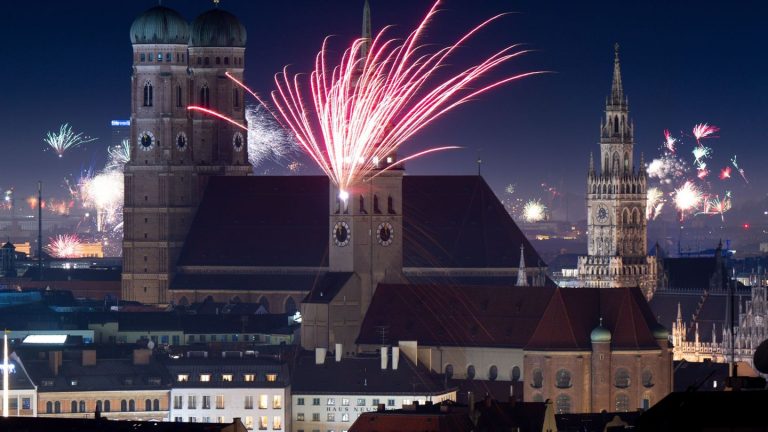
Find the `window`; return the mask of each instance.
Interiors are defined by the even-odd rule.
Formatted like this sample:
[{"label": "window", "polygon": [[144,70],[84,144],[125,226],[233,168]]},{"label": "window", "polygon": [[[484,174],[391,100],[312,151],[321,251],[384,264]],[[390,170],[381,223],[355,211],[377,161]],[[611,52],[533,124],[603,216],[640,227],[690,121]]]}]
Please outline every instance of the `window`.
[{"label": "window", "polygon": [[211,422],[210,417],[206,416],[203,416],[205,417],[201,417],[203,418],[201,419],[203,423],[209,423]]},{"label": "window", "polygon": [[519,381],[520,379],[521,374],[520,369],[518,366],[514,366],[511,373],[512,381]]},{"label": "window", "polygon": [[542,388],[543,384],[543,375],[541,369],[537,368],[533,370],[532,375],[532,381],[531,386],[534,388]]},{"label": "window", "polygon": [[224,63],[225,65],[229,65],[229,57],[224,57]]},{"label": "window", "polygon": [[206,395],[202,396],[202,409],[211,409],[211,397],[209,396]]},{"label": "window", "polygon": [[556,401],[556,414],[566,414],[570,413],[571,407],[571,401],[570,396],[563,394],[557,396]]},{"label": "window", "polygon": [[[255,380],[255,374],[245,374],[244,377],[244,381],[247,382],[254,382]],[[303,398],[299,398],[302,402],[303,405]]]},{"label": "window", "polygon": [[349,414],[347,413],[342,413],[341,417],[341,421],[344,422],[349,422]]},{"label": "window", "polygon": [[145,62],[146,60],[146,55],[145,53],[141,53],[140,56],[140,60],[141,62]]},{"label": "window", "polygon": [[297,421],[304,421],[305,419],[304,413],[297,413]]},{"label": "window", "polygon": [[327,413],[327,421],[330,422],[335,422],[335,413],[331,412],[332,413]]},{"label": "window", "polygon": [[615,406],[616,408],[616,412],[625,412],[629,411],[629,397],[627,394],[621,393],[616,396],[616,402]]},{"label": "window", "polygon": [[474,379],[476,374],[475,368],[473,365],[469,365],[467,368],[467,378],[470,379]]},{"label": "window", "polygon": [[282,407],[282,399],[280,395],[274,395],[273,398],[273,409],[281,409]]},{"label": "window", "polygon": [[350,400],[347,398],[342,398],[342,406],[349,406],[350,404]]},{"label": "window", "polygon": [[189,417],[188,420],[189,423],[196,423],[196,417]]},{"label": "window", "polygon": [[215,60],[215,64],[219,65],[220,63],[221,65],[221,59],[220,57],[216,57]]},{"label": "window", "polygon": [[380,399],[376,398],[373,398],[371,404],[372,406],[377,407],[380,403]]},{"label": "window", "polygon": [[173,405],[174,409],[183,409],[183,396],[179,395],[175,395]]},{"label": "window", "polygon": [[[9,397],[9,411],[14,410],[12,411],[17,411],[18,409],[18,398],[16,397]],[[82,404],[84,404],[84,401],[81,401]]]},{"label": "window", "polygon": [[253,409],[253,396],[249,395],[247,395],[246,397],[245,395],[244,408],[247,409]]},{"label": "window", "polygon": [[387,404],[387,406],[394,407],[395,405],[395,399],[388,399]]},{"label": "window", "polygon": [[305,399],[303,398],[297,398],[297,405],[303,405],[301,406],[305,405]]},{"label": "window", "polygon": [[565,389],[572,387],[571,378],[571,374],[568,370],[564,369],[559,369],[556,375],[556,387]]},{"label": "window", "polygon": [[172,335],[171,341],[172,339],[172,345],[179,345],[180,343],[180,336],[178,335]]},{"label": "window", "polygon": [[50,401],[49,400],[46,404],[46,413],[53,413],[53,403]]},{"label": "window", "polygon": [[269,373],[271,374],[266,374],[266,381],[269,382],[276,382],[277,380],[277,374],[273,373]]},{"label": "window", "polygon": [[61,413],[61,403],[58,401],[57,400],[54,404],[54,413]]},{"label": "window", "polygon": [[259,430],[266,430],[268,427],[268,417],[266,416],[260,416],[259,419]]},{"label": "window", "polygon": [[312,421],[316,422],[319,421],[320,421],[320,414],[318,413],[313,413],[312,416]]},{"label": "window", "polygon": [[650,392],[646,392],[643,394],[642,403],[642,409],[645,410],[649,409],[651,404],[651,396]]},{"label": "window", "polygon": [[222,381],[227,382],[232,382],[233,380],[233,375],[231,374],[223,374],[222,377]]},{"label": "window", "polygon": [[163,57],[162,53],[157,53],[157,60],[158,62],[162,62],[163,61]]},{"label": "window", "polygon": [[78,406],[77,401],[71,401],[71,411],[69,412],[76,413],[78,412]]},{"label": "window", "polygon": [[135,402],[134,400],[130,400],[128,404],[129,410],[131,412],[132,412],[136,411]]},{"label": "window", "polygon": [[166,60],[167,62],[171,62],[172,60],[172,54],[170,53],[166,53]]},{"label": "window", "polygon": [[104,403],[104,412],[110,412],[111,410],[111,401],[109,400],[105,400]]},{"label": "window", "polygon": [[152,62],[154,57],[152,53],[147,53],[147,58],[149,62]]},{"label": "window", "polygon": [[177,382],[187,382],[189,379],[189,375],[187,374],[178,374],[177,377]]},{"label": "window", "polygon": [[327,405],[330,406],[334,406],[335,404],[335,398],[327,398]]},{"label": "window", "polygon": [[235,107],[239,107],[239,93],[238,89],[234,88],[233,91],[233,106]]},{"label": "window", "polygon": [[217,340],[217,335],[211,335],[211,339],[210,337],[211,342],[216,342]]},{"label": "window", "polygon": [[188,338],[188,342],[191,343],[195,341],[195,336],[193,335],[189,335]]},{"label": "window", "polygon": [[151,411],[152,409],[152,402],[150,399],[146,399],[145,402],[145,411]]},{"label": "window", "polygon": [[653,375],[651,371],[647,369],[643,371],[642,376],[642,382],[644,387],[648,388],[653,387],[654,383],[653,382]]},{"label": "window", "polygon": [[153,402],[153,410],[156,411],[160,411],[160,403],[159,399],[154,399]]},{"label": "window", "polygon": [[245,416],[245,419],[244,424],[246,428],[246,429],[251,430],[253,429],[254,425],[252,416]]},{"label": "window", "polygon": [[177,107],[181,107],[183,106],[182,99],[182,89],[181,85],[177,85],[176,92],[176,105]]},{"label": "window", "polygon": [[[259,395],[259,409],[267,409],[268,405],[268,395]],[[318,403],[312,405],[319,405],[319,399],[317,399]]]},{"label": "window", "polygon": [[183,422],[183,417],[176,416],[178,417],[174,417],[174,421],[177,422]]},{"label": "window", "polygon": [[225,405],[224,395],[216,395],[216,409],[224,409]]},{"label": "window", "polygon": [[366,404],[366,400],[363,398],[358,398],[356,402],[356,405],[359,406],[365,406]]},{"label": "window", "polygon": [[319,406],[320,404],[320,398],[313,398],[313,406]]},{"label": "window", "polygon": [[200,105],[207,108],[210,106],[209,101],[209,89],[206,83],[200,89],[200,102],[199,100]]},{"label": "window", "polygon": [[144,86],[143,97],[143,106],[148,107],[154,106],[153,105],[153,87],[151,83],[152,82],[147,81]]},{"label": "window", "polygon": [[615,381],[615,387],[620,388],[628,388],[630,385],[630,378],[628,370],[624,368],[620,368],[616,370]]},{"label": "window", "polygon": [[492,381],[496,380],[498,376],[498,370],[497,366],[493,365],[489,368],[488,378]]},{"label": "window", "polygon": [[188,409],[196,409],[196,396],[194,395],[189,395],[188,398]]},{"label": "window", "polygon": [[202,63],[202,59],[201,57],[197,57],[197,59],[196,63],[199,65],[203,64]]},{"label": "window", "polygon": [[402,406],[408,406],[412,405],[412,401],[409,399],[404,399],[402,403]]},{"label": "window", "polygon": [[203,382],[210,382],[211,375],[209,374],[201,374],[200,377],[200,381]]}]

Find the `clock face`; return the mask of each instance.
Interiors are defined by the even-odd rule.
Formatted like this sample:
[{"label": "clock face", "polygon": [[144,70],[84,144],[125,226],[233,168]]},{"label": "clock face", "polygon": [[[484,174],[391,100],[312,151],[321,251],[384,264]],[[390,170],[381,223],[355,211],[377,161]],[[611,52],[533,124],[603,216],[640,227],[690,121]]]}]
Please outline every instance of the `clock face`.
[{"label": "clock face", "polygon": [[391,224],[387,222],[382,222],[378,227],[376,233],[378,243],[384,246],[388,246],[392,243],[394,235],[393,228]]},{"label": "clock face", "polygon": [[177,137],[176,142],[177,149],[180,151],[184,151],[187,147],[187,139],[186,135],[182,132],[180,132]]},{"label": "clock face", "polygon": [[599,206],[597,210],[596,218],[598,222],[603,223],[607,222],[609,218],[608,215],[608,211],[606,207],[604,206]]},{"label": "clock face", "polygon": [[147,151],[151,150],[154,145],[155,138],[153,134],[149,131],[145,131],[140,135],[138,140],[139,142],[139,146],[143,151]]},{"label": "clock face", "polygon": [[238,132],[234,134],[233,141],[233,146],[236,151],[242,151],[242,150],[244,146],[244,141],[242,133]]},{"label": "clock face", "polygon": [[350,239],[351,235],[351,231],[349,226],[345,221],[340,221],[335,224],[332,235],[334,242],[336,246],[343,247],[349,244]]}]

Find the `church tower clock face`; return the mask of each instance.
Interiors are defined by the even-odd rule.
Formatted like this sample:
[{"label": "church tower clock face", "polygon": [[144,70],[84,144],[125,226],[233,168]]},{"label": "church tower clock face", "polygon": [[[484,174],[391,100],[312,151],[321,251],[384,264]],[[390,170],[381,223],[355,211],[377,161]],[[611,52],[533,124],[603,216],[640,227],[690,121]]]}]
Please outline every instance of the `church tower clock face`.
[{"label": "church tower clock face", "polygon": [[602,224],[607,223],[609,219],[607,206],[601,205],[597,207],[596,220],[597,222]]},{"label": "church tower clock face", "polygon": [[376,233],[378,243],[383,246],[389,246],[393,242],[394,233],[392,225],[388,222],[382,222],[378,227]]},{"label": "church tower clock face", "polygon": [[349,244],[350,239],[351,235],[351,231],[349,226],[345,221],[340,221],[335,224],[332,235],[335,245],[339,247],[343,247]]},{"label": "church tower clock face", "polygon": [[144,151],[150,151],[153,147],[155,142],[155,138],[153,134],[149,131],[145,131],[140,135],[139,140],[139,147]]}]

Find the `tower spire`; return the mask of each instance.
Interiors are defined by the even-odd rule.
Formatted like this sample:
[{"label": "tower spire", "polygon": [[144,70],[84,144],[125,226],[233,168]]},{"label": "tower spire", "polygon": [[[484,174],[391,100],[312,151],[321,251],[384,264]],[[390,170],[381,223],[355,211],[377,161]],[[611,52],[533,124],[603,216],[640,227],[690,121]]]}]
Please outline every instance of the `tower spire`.
[{"label": "tower spire", "polygon": [[520,249],[520,259],[517,277],[516,286],[528,286],[527,276],[525,267],[524,252],[524,246],[521,242]]},{"label": "tower spire", "polygon": [[615,51],[614,66],[610,103],[614,105],[621,105],[624,99],[623,92],[623,88],[621,78],[621,73],[619,55],[619,44],[615,43],[614,47]]},{"label": "tower spire", "polygon": [[363,41],[360,47],[361,58],[364,62],[364,60],[367,56],[372,38],[370,7],[368,0],[365,0],[363,14],[362,32],[361,37]]}]

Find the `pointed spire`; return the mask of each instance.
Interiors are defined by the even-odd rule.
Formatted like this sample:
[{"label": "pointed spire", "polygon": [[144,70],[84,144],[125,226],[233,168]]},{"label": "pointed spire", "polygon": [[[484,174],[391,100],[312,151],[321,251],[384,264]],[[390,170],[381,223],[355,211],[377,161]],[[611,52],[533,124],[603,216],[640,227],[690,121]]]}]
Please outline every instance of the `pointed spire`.
[{"label": "pointed spire", "polygon": [[516,286],[528,286],[527,276],[525,267],[524,252],[524,246],[521,242],[520,249],[520,260],[519,264],[517,277]]},{"label": "pointed spire", "polygon": [[611,104],[616,105],[621,105],[624,99],[623,92],[623,88],[621,78],[621,74],[619,56],[619,45],[617,42],[614,47],[615,49],[614,67],[611,94]]},{"label": "pointed spire", "polygon": [[678,302],[677,307],[677,321],[682,321],[681,305],[680,302]]},{"label": "pointed spire", "polygon": [[368,0],[365,0],[363,14],[362,32],[361,37],[363,39],[363,43],[361,44],[360,49],[361,59],[365,59],[368,53],[372,38],[370,7]]}]

